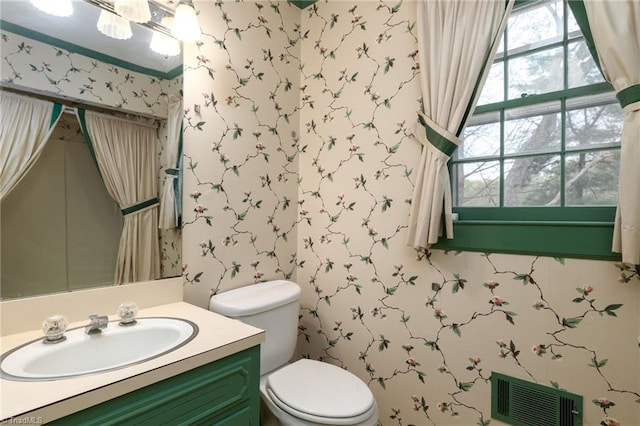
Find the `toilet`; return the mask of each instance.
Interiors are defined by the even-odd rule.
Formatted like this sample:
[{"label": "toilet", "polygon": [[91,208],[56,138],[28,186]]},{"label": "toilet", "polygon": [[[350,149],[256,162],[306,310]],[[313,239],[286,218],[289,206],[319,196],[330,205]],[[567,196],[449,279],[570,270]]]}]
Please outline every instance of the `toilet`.
[{"label": "toilet", "polygon": [[300,288],[295,282],[277,280],[247,286],[212,296],[209,305],[211,311],[236,319],[264,330],[266,339],[261,346],[260,392],[263,403],[282,426],[342,425],[357,426],[372,426],[378,423],[378,411],[376,402],[371,391],[365,383],[352,373],[331,364],[313,360],[303,359],[290,363],[295,349],[297,337]]}]

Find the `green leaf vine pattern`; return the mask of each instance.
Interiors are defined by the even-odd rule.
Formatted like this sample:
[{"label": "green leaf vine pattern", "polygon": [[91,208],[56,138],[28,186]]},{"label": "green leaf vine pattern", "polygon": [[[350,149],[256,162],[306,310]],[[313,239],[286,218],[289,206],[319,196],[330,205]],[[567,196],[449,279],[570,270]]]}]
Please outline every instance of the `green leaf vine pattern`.
[{"label": "green leaf vine pattern", "polygon": [[74,53],[11,33],[3,32],[1,38],[2,64],[2,82],[34,88],[57,95],[61,95],[135,112],[153,115],[162,117],[166,116],[166,104],[168,94],[178,90],[182,85],[182,78],[178,77],[171,81],[158,78],[135,72]]},{"label": "green leaf vine pattern", "polygon": [[[533,257],[526,271],[499,270],[490,254],[481,256],[494,279],[483,282],[441,266],[443,256],[420,250],[411,255],[404,246],[405,216],[413,186],[412,162],[407,152],[414,147],[410,127],[397,111],[413,96],[416,107],[421,101],[415,94],[419,86],[414,14],[408,3],[379,2],[371,5],[355,2],[340,6],[317,3],[303,11],[308,37],[303,39],[302,97],[311,109],[302,110],[302,136],[307,148],[300,156],[302,176],[298,201],[313,218],[313,224],[300,223],[298,231],[302,244],[298,256],[307,262],[296,270],[300,282],[308,287],[299,327],[303,356],[321,359],[360,373],[386,404],[380,418],[383,424],[437,424],[445,414],[454,418],[453,425],[473,421],[486,426],[491,420],[487,405],[479,404],[477,396],[487,392],[491,371],[507,363],[531,381],[540,382],[540,363],[561,361],[569,351],[572,359],[590,359],[582,368],[594,370],[604,392],[638,398],[638,390],[616,387],[603,353],[573,338],[572,332],[587,318],[600,317],[615,319],[624,309],[623,303],[601,304],[587,295],[595,290],[589,284],[579,288],[579,302],[568,300],[562,303],[546,296],[535,269],[539,259]],[[554,326],[546,332],[544,340],[529,343],[519,321],[521,305],[502,295],[501,289],[518,285],[536,296],[529,308]],[[497,354],[488,360],[486,350],[469,347],[462,354],[454,340],[475,339],[477,331],[501,323],[506,335],[496,340]],[[407,304],[407,294],[419,294],[416,288],[424,290],[422,310]],[[425,386],[423,393],[390,396],[415,379],[413,390]],[[470,290],[476,299],[473,306],[457,304],[456,298],[466,299]],[[446,256],[464,261],[475,255],[450,253]],[[403,332],[390,332],[389,321],[399,324]],[[434,372],[444,388],[433,390]],[[616,422],[603,407],[603,421]],[[579,314],[568,314],[575,305],[585,307]],[[425,312],[435,321],[426,323]],[[559,265],[565,265],[565,259],[555,259]]]},{"label": "green leaf vine pattern", "polygon": [[[612,371],[612,354],[577,334],[596,321],[611,327],[625,319],[630,303],[623,299],[602,303],[607,283],[571,284],[572,297],[557,298],[554,287],[568,284],[551,278],[545,271],[552,262],[563,268],[573,268],[571,261],[523,257],[415,251],[406,247],[404,238],[419,149],[411,136],[415,113],[421,104],[414,4],[410,2],[318,2],[300,12],[284,2],[224,2],[217,0],[200,7],[204,40],[185,54],[186,141],[184,163],[186,193],[184,206],[185,278],[187,290],[202,287],[213,292],[277,277],[295,279],[304,288],[299,327],[299,346],[302,356],[324,360],[352,371],[367,382],[379,401],[381,424],[490,424],[488,385],[492,369],[503,369],[537,382],[545,381],[548,366],[564,360],[592,379],[599,394],[585,395],[601,420],[613,425],[615,410],[639,398],[638,391],[617,385],[619,378]],[[528,327],[532,317],[545,326],[532,338]],[[624,269],[625,279],[635,279],[633,269]],[[473,264],[478,273],[469,273],[465,263]],[[517,266],[502,268],[503,261]],[[200,114],[189,106],[200,105]]]},{"label": "green leaf vine pattern", "polygon": [[[198,145],[185,145],[184,166],[186,185],[191,188],[185,199],[183,228],[186,241],[191,241],[191,235],[207,236],[197,242],[200,260],[183,265],[183,275],[188,285],[206,281],[211,293],[216,293],[224,283],[258,282],[276,278],[291,279],[300,264],[295,254],[296,232],[299,223],[312,221],[296,202],[296,185],[298,181],[298,157],[305,149],[297,135],[299,111],[309,103],[293,96],[299,86],[296,80],[301,61],[298,46],[302,37],[300,26],[289,18],[292,6],[279,2],[255,2],[239,5],[216,1],[201,10],[201,21],[210,24],[203,28],[203,41],[196,44],[185,61],[185,73],[202,82],[202,88],[192,100],[185,93],[185,105],[200,105],[200,113],[188,107],[185,112],[184,132],[198,140]],[[253,9],[251,14],[244,13],[248,8]]]}]

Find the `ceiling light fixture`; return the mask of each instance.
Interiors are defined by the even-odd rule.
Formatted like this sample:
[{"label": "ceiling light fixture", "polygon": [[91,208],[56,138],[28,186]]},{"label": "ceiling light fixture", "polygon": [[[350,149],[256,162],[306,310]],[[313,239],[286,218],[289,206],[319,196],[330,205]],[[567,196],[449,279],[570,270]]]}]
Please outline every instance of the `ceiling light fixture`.
[{"label": "ceiling light fixture", "polygon": [[107,36],[115,39],[124,40],[128,39],[132,37],[132,30],[129,21],[106,10],[101,10],[98,21],[96,26],[100,32]]},{"label": "ceiling light fixture", "polygon": [[141,23],[148,22],[151,18],[151,14],[148,2],[147,0],[115,0],[114,7],[115,12],[122,17],[130,21]]},{"label": "ceiling light fixture", "polygon": [[67,17],[73,15],[73,8],[71,0],[30,0],[31,4],[40,10],[51,15],[61,17]]},{"label": "ceiling light fixture", "polygon": [[172,35],[183,42],[195,42],[201,39],[201,32],[196,13],[191,0],[181,0],[175,11],[173,23],[171,30]]},{"label": "ceiling light fixture", "polygon": [[[150,45],[151,50],[162,55],[170,57],[180,54],[180,46],[178,40],[163,33],[156,31],[154,31]],[[162,17],[160,24],[167,28],[171,28],[173,20],[171,17]]]}]

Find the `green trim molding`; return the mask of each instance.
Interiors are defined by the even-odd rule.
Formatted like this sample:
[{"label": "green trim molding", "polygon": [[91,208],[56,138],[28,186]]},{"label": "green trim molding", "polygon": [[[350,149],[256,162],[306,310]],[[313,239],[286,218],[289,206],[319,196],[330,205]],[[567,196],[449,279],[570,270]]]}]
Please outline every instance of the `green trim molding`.
[{"label": "green trim molding", "polygon": [[[547,256],[552,257],[620,261],[620,254],[611,251],[615,211],[614,207],[586,207],[580,208],[568,207],[560,208],[454,208],[454,212],[459,214],[459,220],[454,221],[454,239],[441,238],[431,248],[450,251],[463,251]],[[474,219],[464,219],[470,216]]]},{"label": "green trim molding", "polygon": [[288,0],[288,2],[301,9],[303,9],[315,3],[318,0]]},{"label": "green trim molding", "polygon": [[140,66],[130,62],[119,59],[109,55],[103,54],[69,42],[37,32],[27,28],[2,20],[0,20],[0,29],[34,40],[47,44],[78,54],[88,57],[113,65],[161,79],[167,80],[171,80],[183,74],[183,67],[179,66],[168,72],[164,72]]}]

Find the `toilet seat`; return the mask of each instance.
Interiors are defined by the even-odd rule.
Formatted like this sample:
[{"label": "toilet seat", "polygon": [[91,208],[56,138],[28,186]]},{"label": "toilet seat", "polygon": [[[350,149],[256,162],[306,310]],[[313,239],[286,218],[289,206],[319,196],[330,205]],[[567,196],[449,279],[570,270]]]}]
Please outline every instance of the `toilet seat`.
[{"label": "toilet seat", "polygon": [[297,418],[315,423],[335,425],[344,425],[357,424],[370,418],[376,411],[375,401],[372,393],[365,383],[348,371],[327,363],[305,359],[301,359],[269,375],[266,382],[266,391],[272,402],[285,412]]}]

